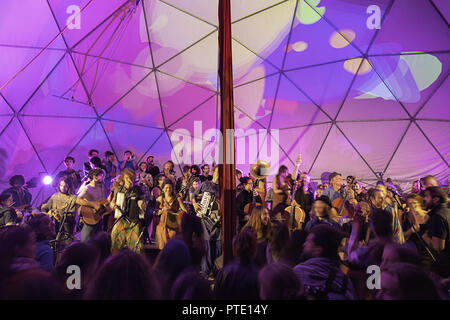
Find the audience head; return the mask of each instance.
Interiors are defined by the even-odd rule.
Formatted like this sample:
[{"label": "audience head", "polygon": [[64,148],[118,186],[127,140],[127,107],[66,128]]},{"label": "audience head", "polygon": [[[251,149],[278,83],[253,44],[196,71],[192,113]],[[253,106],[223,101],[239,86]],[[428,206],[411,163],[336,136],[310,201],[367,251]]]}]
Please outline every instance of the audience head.
[{"label": "audience head", "polygon": [[184,214],[182,217],[181,222],[182,238],[185,243],[189,249],[192,265],[196,266],[200,266],[203,257],[205,253],[204,234],[202,223],[200,218],[195,215],[189,214]]},{"label": "audience head", "polygon": [[423,211],[425,210],[425,205],[422,197],[419,195],[415,193],[414,193],[407,195],[406,202],[407,206],[410,210],[414,212]]},{"label": "audience head", "polygon": [[312,207],[312,211],[313,215],[319,218],[325,218],[329,217],[329,213],[331,206],[330,199],[326,196],[319,196],[313,203]]},{"label": "audience head", "polygon": [[53,220],[46,214],[41,213],[39,214],[34,214],[26,216],[26,224],[35,235],[36,241],[51,240],[56,236],[55,227]]},{"label": "audience head", "polygon": [[299,279],[291,268],[281,263],[272,263],[267,265],[260,271],[258,276],[259,284],[259,295],[262,300],[288,300],[299,299],[302,295],[302,286]]},{"label": "audience head", "polygon": [[251,228],[255,235],[258,239],[265,238],[269,237],[270,227],[270,218],[268,209],[261,205],[256,205],[252,210],[248,221],[244,227],[243,230],[247,228]]},{"label": "audience head", "polygon": [[417,251],[407,246],[394,243],[389,243],[384,246],[382,257],[381,269],[388,268],[390,264],[397,263],[406,263],[413,264],[420,267],[421,265],[420,257]]},{"label": "audience head", "polygon": [[246,265],[252,264],[256,255],[256,236],[253,231],[249,228],[244,228],[239,234],[234,237],[233,242],[233,250],[234,256],[238,258],[241,264]]},{"label": "audience head", "polygon": [[86,296],[88,299],[101,300],[147,300],[160,298],[160,292],[158,283],[149,264],[144,257],[128,249],[123,249],[119,252],[109,257],[103,264],[94,280],[89,288]]},{"label": "audience head", "polygon": [[94,238],[89,241],[89,244],[93,245],[97,250],[99,254],[99,265],[108,258],[111,252],[111,239],[110,235],[106,232],[98,232],[94,237]]},{"label": "audience head", "polygon": [[208,282],[205,278],[201,277],[197,271],[193,270],[189,270],[182,273],[178,276],[171,289],[170,298],[174,300],[213,300],[213,296],[212,291]]},{"label": "audience head", "polygon": [[287,245],[289,241],[289,231],[287,225],[284,223],[276,223],[271,227],[270,240],[270,252],[272,259],[276,262],[280,260],[283,255]]},{"label": "audience head", "polygon": [[431,209],[439,205],[445,205],[447,202],[447,194],[442,188],[435,186],[430,186],[432,187],[427,187],[425,191],[424,203],[425,203],[427,209]]},{"label": "audience head", "polygon": [[342,239],[344,235],[339,231],[335,228],[329,225],[325,224],[320,224],[313,227],[307,237],[303,247],[303,252],[304,256],[314,258],[327,258],[331,260],[338,260],[338,249],[340,245]]},{"label": "audience head", "polygon": [[373,209],[370,215],[370,226],[372,231],[377,238],[383,238],[388,239],[393,236],[392,221],[393,221],[392,214],[388,211],[380,209]]},{"label": "audience head", "polygon": [[303,251],[303,246],[305,241],[308,234],[305,230],[296,230],[293,231],[289,240],[283,252],[281,259],[282,262],[292,267],[293,267],[300,263]]},{"label": "audience head", "polygon": [[438,183],[435,177],[431,175],[428,175],[424,177],[423,184],[424,189],[427,189],[429,187],[437,187],[438,185]]},{"label": "audience head", "polygon": [[54,270],[56,278],[65,285],[68,276],[67,271],[69,266],[74,265],[78,266],[81,271],[81,289],[83,290],[86,286],[94,278],[99,262],[99,253],[96,247],[91,244],[78,242],[74,242],[64,249],[61,257]]},{"label": "audience head", "polygon": [[37,268],[35,269],[30,269],[22,272],[16,275],[11,278],[5,291],[7,293],[5,297],[6,299],[15,300],[60,300],[63,296],[63,291],[59,282],[47,272]]},{"label": "audience head", "polygon": [[438,289],[433,281],[425,272],[422,268],[416,265],[407,263],[394,263],[389,265],[381,271],[381,289],[377,296],[378,299],[387,300],[440,300]]},{"label": "audience head", "polygon": [[158,255],[155,262],[154,266],[159,278],[164,298],[169,296],[172,285],[179,274],[189,267],[191,264],[191,259],[188,246],[181,240],[175,238],[169,241]]}]

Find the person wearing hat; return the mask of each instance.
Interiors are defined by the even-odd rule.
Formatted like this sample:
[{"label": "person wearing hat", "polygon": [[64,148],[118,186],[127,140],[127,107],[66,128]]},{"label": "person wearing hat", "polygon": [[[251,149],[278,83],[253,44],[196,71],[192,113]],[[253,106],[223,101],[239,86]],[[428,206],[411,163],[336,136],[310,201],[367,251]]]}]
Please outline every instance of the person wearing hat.
[{"label": "person wearing hat", "polygon": [[335,199],[340,198],[345,198],[347,192],[346,192],[345,188],[342,188],[343,184],[342,174],[335,172],[334,172],[329,175],[330,186],[327,188],[322,192],[322,196],[327,196],[330,202],[332,203]]},{"label": "person wearing hat", "polygon": [[331,203],[328,197],[322,195],[316,199],[313,203],[311,213],[312,211],[312,216],[310,220],[306,224],[304,229],[308,234],[312,228],[316,225],[321,224],[328,224],[338,229],[341,229],[340,225],[331,218]]}]

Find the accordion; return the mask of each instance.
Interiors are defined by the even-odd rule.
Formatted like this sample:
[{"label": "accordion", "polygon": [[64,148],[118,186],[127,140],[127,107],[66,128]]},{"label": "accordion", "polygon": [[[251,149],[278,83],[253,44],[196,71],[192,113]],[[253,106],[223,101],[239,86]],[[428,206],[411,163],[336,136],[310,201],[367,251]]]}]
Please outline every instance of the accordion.
[{"label": "accordion", "polygon": [[214,225],[218,223],[220,219],[219,207],[216,201],[215,202],[216,198],[215,194],[208,192],[204,192],[200,203],[201,207],[197,212],[197,216],[208,221],[210,223]]}]

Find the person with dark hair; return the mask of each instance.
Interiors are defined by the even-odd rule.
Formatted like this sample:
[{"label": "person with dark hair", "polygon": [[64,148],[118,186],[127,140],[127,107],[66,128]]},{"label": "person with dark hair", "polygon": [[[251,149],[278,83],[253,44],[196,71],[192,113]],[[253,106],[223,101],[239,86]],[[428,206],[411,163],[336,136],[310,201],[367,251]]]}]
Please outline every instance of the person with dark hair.
[{"label": "person with dark hair", "polygon": [[35,233],[37,247],[35,259],[39,264],[41,269],[50,272],[53,270],[54,260],[54,254],[53,250],[50,245],[49,240],[54,239],[55,235],[55,227],[53,221],[47,215],[43,214],[35,214],[27,216],[25,224],[29,226],[31,231]]},{"label": "person with dark hair", "polygon": [[192,177],[197,177],[201,178],[199,177],[200,173],[200,169],[199,166],[195,165],[192,165],[190,168],[190,172]]},{"label": "person with dark hair", "polygon": [[217,300],[259,300],[259,295],[258,278],[259,268],[254,264],[254,260],[256,253],[256,238],[251,229],[246,229],[233,238],[233,252],[238,261],[228,264],[219,271],[215,279],[214,292]]},{"label": "person with dark hair", "polygon": [[144,194],[144,197],[147,204],[149,200],[150,202],[150,194],[154,184],[152,175],[151,174],[147,172],[148,167],[148,163],[146,162],[142,162],[139,164],[139,168],[136,174],[135,183],[140,186]]},{"label": "person with dark hair", "polygon": [[185,165],[182,170],[183,171],[183,175],[177,179],[176,186],[176,193],[181,197],[183,201],[187,201],[188,200],[189,192],[190,185],[192,181],[190,178],[190,167],[186,165]]},{"label": "person with dark hair", "polygon": [[289,230],[286,224],[278,222],[272,225],[270,232],[269,241],[266,248],[266,258],[268,263],[279,262],[284,254],[288,242],[290,238],[289,235]]},{"label": "person with dark hair", "polygon": [[438,289],[433,281],[425,272],[422,268],[416,265],[407,263],[394,263],[389,265],[381,270],[381,288],[378,293],[377,299],[384,300],[441,300]]},{"label": "person with dark hair", "polygon": [[213,294],[211,290],[209,282],[207,280],[200,276],[198,272],[194,270],[189,270],[180,274],[177,278],[173,285],[170,294],[170,299],[177,300],[213,300]]},{"label": "person with dark hair", "polygon": [[135,158],[136,159],[132,152],[130,150],[126,150],[124,153],[124,159],[123,161],[119,161],[118,166],[119,170],[121,171],[125,169],[126,168],[128,168],[135,171],[139,169],[138,168]]},{"label": "person with dark hair", "polygon": [[406,245],[417,250],[419,254],[422,265],[427,272],[430,272],[431,268],[432,258],[429,253],[424,242],[421,238],[426,231],[426,224],[429,218],[422,197],[416,193],[411,193],[406,198],[406,214],[404,214],[402,227],[406,241],[405,244]]},{"label": "person with dark hair", "polygon": [[416,250],[404,245],[402,245],[395,243],[388,243],[384,248],[382,256],[382,262],[380,266],[382,270],[383,269],[388,268],[390,264],[397,263],[407,263],[415,265],[421,267],[420,257]]},{"label": "person with dark hair", "polygon": [[193,214],[183,214],[181,221],[181,238],[185,243],[188,247],[190,253],[192,266],[196,269],[200,270],[202,260],[205,254],[204,232],[201,220],[200,218]]},{"label": "person with dark hair", "polygon": [[158,277],[161,289],[162,296],[163,300],[169,298],[173,283],[180,274],[191,266],[191,259],[189,249],[185,243],[178,239],[171,239],[158,255],[154,264],[154,269]]},{"label": "person with dark hair", "polygon": [[312,205],[314,201],[314,193],[310,187],[311,177],[307,172],[302,172],[299,177],[300,183],[295,192],[293,201],[292,205],[300,207],[306,214],[304,224],[308,223],[310,219],[310,212],[312,208]]},{"label": "person with dark hair", "polygon": [[13,201],[12,207],[17,210],[22,211],[30,207],[32,198],[31,194],[25,186],[25,178],[21,175],[16,175],[11,177],[9,181],[11,188],[6,189],[1,193],[7,193],[12,195]]},{"label": "person with dark hair", "polygon": [[211,181],[212,180],[212,176],[209,174],[210,170],[210,166],[207,164],[203,164],[205,165],[201,166],[202,173],[199,177],[202,183],[207,180]]},{"label": "person with dark hair", "polygon": [[104,184],[108,191],[111,190],[112,185],[112,181],[117,175],[117,167],[114,163],[115,159],[114,153],[110,151],[106,151],[105,153],[105,157],[103,161],[105,172]]},{"label": "person with dark hair", "polygon": [[11,194],[7,193],[2,193],[4,194],[0,194],[0,227],[16,224],[21,216],[20,211],[19,213],[12,207],[13,203],[13,198]]},{"label": "person with dark hair", "polygon": [[338,229],[341,229],[341,226],[337,222],[332,219],[331,214],[331,204],[327,196],[322,196],[318,198],[314,201],[312,205],[311,216],[310,221],[307,222],[304,228],[305,231],[308,232],[315,226],[319,224],[328,224]]},{"label": "person with dark hair", "polygon": [[[107,191],[103,183],[104,175],[104,171],[100,169],[92,169],[89,173],[89,175],[91,182],[81,190],[77,200],[81,202],[83,201],[92,203],[92,207],[97,211],[100,207],[99,201],[107,198]],[[94,225],[90,225],[84,222],[83,218],[81,216],[81,220],[83,221],[83,227],[81,231],[81,241],[86,242],[97,233],[100,232],[103,225],[100,220],[100,222]]]},{"label": "person with dark hair", "polygon": [[217,211],[218,203],[220,199],[219,188],[219,166],[214,166],[212,170],[213,180],[207,180],[192,194],[193,205],[195,212],[198,213],[202,209],[201,204],[201,200],[206,193],[210,193],[212,204],[211,202],[212,208],[210,213],[205,213],[210,215],[201,219],[204,230],[204,237],[206,253],[202,262],[202,272],[205,277],[212,276],[217,272],[216,258],[222,256],[222,240],[220,216]]},{"label": "person with dark hair", "polygon": [[[238,230],[240,230],[249,218],[248,214],[251,214],[251,212],[245,212],[244,210],[246,205],[253,203],[254,192],[253,191],[253,180],[249,177],[242,177],[241,180],[243,187],[242,191],[237,195],[236,200],[236,215],[238,219]],[[255,200],[255,206],[256,204],[256,198]]]},{"label": "person with dark hair", "polygon": [[93,157],[98,157],[99,155],[99,151],[95,149],[90,149],[88,153],[88,157],[89,161],[84,163],[84,176],[87,177],[89,173],[93,168],[93,167],[90,161]]},{"label": "person with dark hair", "polygon": [[303,230],[294,230],[291,234],[291,236],[282,253],[280,261],[281,262],[288,265],[288,266],[293,267],[300,263],[303,251],[303,245],[306,240],[307,232]]},{"label": "person with dark hair", "polygon": [[320,224],[312,228],[303,247],[303,259],[307,260],[297,265],[293,269],[305,289],[305,293],[308,299],[329,300],[343,300],[354,299],[354,288],[347,276],[343,274],[339,267],[338,249],[344,234],[330,225]]},{"label": "person with dark hair", "polygon": [[425,192],[428,187],[437,187],[439,186],[437,180],[434,176],[430,175],[427,175],[421,179],[421,185],[422,189],[420,193],[418,194],[424,198],[425,196]]},{"label": "person with dark hair", "polygon": [[281,213],[288,204],[289,198],[289,191],[290,187],[288,182],[288,178],[289,174],[287,166],[282,165],[279,169],[277,174],[274,178],[272,186],[273,189],[272,204],[271,208],[272,214],[276,219],[281,219]]},{"label": "person with dark hair", "polygon": [[258,276],[259,284],[259,295],[262,300],[295,300],[303,298],[303,290],[302,285],[299,279],[291,268],[281,263],[272,263],[267,265],[260,271]]},{"label": "person with dark hair", "polygon": [[[93,280],[97,271],[99,263],[99,253],[96,247],[91,244],[87,243],[74,242],[65,249],[60,260],[55,267],[53,274],[54,276],[64,289],[64,294],[65,298],[75,300],[82,299],[87,287]],[[71,275],[68,271],[69,266],[78,266],[81,272],[80,287],[78,288],[69,289],[67,285],[67,278]]]},{"label": "person with dark hair", "polygon": [[123,249],[118,253],[108,258],[100,268],[97,273],[87,291],[85,297],[88,300],[152,300],[160,298],[159,287],[155,276],[145,257],[127,249]]},{"label": "person with dark hair", "polygon": [[39,300],[43,301],[56,300],[61,300],[63,297],[63,290],[60,284],[51,275],[51,274],[43,270],[37,269],[29,269],[12,276],[9,282],[8,288],[5,290],[6,294],[5,299],[10,300]]},{"label": "person with dark hair", "polygon": [[151,174],[154,181],[155,181],[156,177],[160,172],[160,171],[159,167],[155,165],[154,158],[155,157],[151,155],[147,157],[146,161],[148,165],[147,173],[149,173]]},{"label": "person with dark hair", "polygon": [[429,247],[436,252],[436,261],[432,266],[432,271],[433,271],[442,277],[450,277],[450,211],[448,207],[448,197],[445,191],[441,188],[437,186],[430,186],[425,191],[424,201],[426,208],[430,210],[428,213],[429,217],[425,227],[427,231],[422,235],[423,239]]},{"label": "person with dark hair", "polygon": [[75,159],[71,156],[67,156],[64,160],[64,163],[66,167],[66,169],[58,173],[55,180],[58,181],[63,178],[71,179],[71,183],[72,189],[69,191],[73,194],[77,192],[79,187],[80,187],[82,182],[81,178],[80,173],[81,170],[76,171],[73,167],[75,163]]},{"label": "person with dark hair", "polygon": [[331,204],[335,199],[339,198],[343,198],[344,199],[347,195],[347,191],[343,186],[343,181],[341,173],[333,172],[329,175],[329,180],[330,186],[322,191],[322,196],[327,196]]},{"label": "person with dark hair", "polygon": [[58,184],[58,192],[52,195],[48,201],[41,206],[41,211],[45,213],[54,219],[56,223],[56,230],[59,230],[61,227],[60,223],[62,223],[64,214],[65,215],[64,224],[62,227],[62,233],[60,238],[62,245],[61,247],[57,244],[60,249],[69,244],[73,240],[73,236],[75,224],[76,211],[77,205],[97,206],[96,203],[79,198],[72,193],[73,188],[71,186],[72,180],[67,177],[63,177]]},{"label": "person with dark hair", "polygon": [[95,235],[96,236],[87,243],[93,245],[97,250],[99,254],[99,261],[98,265],[102,265],[103,262],[110,256],[111,252],[111,239],[110,235],[106,232],[99,232],[99,233]]},{"label": "person with dark hair", "polygon": [[159,218],[159,221],[156,228],[156,237],[159,249],[162,250],[169,240],[173,238],[179,230],[180,227],[179,222],[180,218],[179,216],[187,212],[187,210],[181,198],[175,194],[173,185],[170,180],[166,180],[162,186],[162,193],[156,200],[157,204],[156,205],[155,211]]},{"label": "person with dark hair", "polygon": [[175,189],[176,181],[176,174],[174,170],[174,164],[171,160],[164,162],[163,166],[162,175],[163,173],[166,179],[171,181]]},{"label": "person with dark hair", "polygon": [[[201,184],[201,182],[199,178],[198,177],[192,178],[192,176],[190,180],[192,181],[191,186],[189,189],[189,198],[188,196],[189,202],[193,203],[193,196],[196,191],[200,188]],[[201,200],[201,196],[200,198],[198,194],[195,200],[198,204]],[[193,206],[192,209],[193,211]]]},{"label": "person with dark hair", "polygon": [[0,230],[0,297],[11,276],[19,272],[26,270],[39,268],[39,264],[34,258],[36,254],[36,241],[34,233],[27,227],[11,225]]},{"label": "person with dark hair", "polygon": [[236,185],[236,195],[238,195],[242,190],[241,179],[243,175],[241,171],[237,169],[235,169]]},{"label": "person with dark hair", "polygon": [[367,236],[364,237],[366,245],[359,246],[359,240],[361,237],[362,226],[364,219],[360,210],[356,210],[354,217],[351,234],[348,245],[348,260],[354,267],[366,268],[372,265],[381,265],[384,247],[388,244],[394,243],[392,227],[392,214],[386,210],[376,209],[371,212],[369,219],[369,232],[374,235],[375,238],[369,241]]}]

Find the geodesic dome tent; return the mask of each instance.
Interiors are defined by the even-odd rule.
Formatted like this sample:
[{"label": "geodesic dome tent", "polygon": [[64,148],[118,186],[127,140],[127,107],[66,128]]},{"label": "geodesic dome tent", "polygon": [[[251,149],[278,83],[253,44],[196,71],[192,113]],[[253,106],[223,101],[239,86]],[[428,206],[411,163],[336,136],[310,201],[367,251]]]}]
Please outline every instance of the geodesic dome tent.
[{"label": "geodesic dome tent", "polygon": [[[449,78],[450,31],[448,23],[450,8],[448,1],[429,0],[231,0],[232,18],[235,125],[245,136],[237,139],[237,151],[247,155],[236,166],[246,172],[255,158],[267,158],[292,168],[299,152],[303,159],[301,170],[309,171],[314,179],[320,179],[323,172],[335,171],[354,175],[368,183],[377,181],[379,171],[399,182],[407,182],[430,173],[446,184],[449,175],[450,137]],[[0,15],[0,178],[3,188],[12,174],[22,174],[28,179],[45,173],[54,174],[62,169],[64,156],[71,155],[77,160],[75,167],[81,169],[89,149],[112,150],[121,161],[123,150],[131,149],[140,158],[153,154],[159,164],[172,158],[199,163],[204,162],[213,136],[207,130],[219,128],[220,101],[218,90],[218,0],[148,0],[136,1],[114,0],[23,0],[19,1],[2,1]],[[53,190],[42,187],[34,189],[37,204]]]}]

